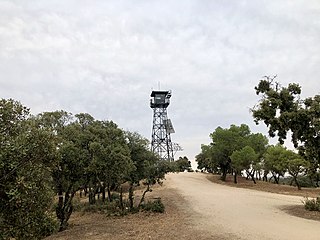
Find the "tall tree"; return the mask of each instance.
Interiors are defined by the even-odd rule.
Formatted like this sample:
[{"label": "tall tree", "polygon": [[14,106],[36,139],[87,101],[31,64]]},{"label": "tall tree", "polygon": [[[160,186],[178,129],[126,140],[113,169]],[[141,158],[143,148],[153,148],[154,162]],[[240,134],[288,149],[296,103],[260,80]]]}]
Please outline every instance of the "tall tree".
[{"label": "tall tree", "polygon": [[260,133],[253,133],[248,136],[248,146],[252,147],[257,156],[254,161],[252,161],[248,169],[246,169],[247,176],[250,176],[254,182],[254,176],[256,172],[260,179],[261,178],[261,174],[262,168],[263,157],[267,149],[268,144],[268,140],[267,137]]},{"label": "tall tree", "polygon": [[139,205],[143,202],[145,194],[151,190],[151,186],[156,183],[161,183],[161,181],[170,168],[169,164],[165,161],[160,161],[159,157],[149,150],[149,143],[147,139],[143,137],[139,134],[135,132],[127,132],[126,134],[127,144],[129,148],[131,157],[136,171],[133,171],[128,174],[127,179],[130,185],[129,192],[129,200],[130,208],[133,209],[134,207],[134,190],[135,186],[139,185],[141,181],[147,186],[144,192],[141,200]]},{"label": "tall tree", "polygon": [[51,234],[55,227],[53,219],[50,214],[50,210],[52,203],[53,195],[50,175],[48,171],[52,162],[55,149],[53,142],[53,135],[49,132],[43,129],[39,129],[35,123],[30,117],[29,110],[20,103],[11,99],[7,100],[1,98],[0,103],[0,239],[39,239]]},{"label": "tall tree", "polygon": [[280,177],[283,177],[287,169],[287,160],[285,157],[287,149],[282,146],[278,144],[279,145],[273,146],[269,146],[264,156],[264,168],[269,170],[272,175],[272,178],[274,178],[275,183],[279,184],[279,181]]},{"label": "tall tree", "polygon": [[320,96],[318,95],[304,99],[300,98],[301,88],[298,84],[291,83],[286,87],[282,87],[279,83],[275,81],[275,78],[265,77],[255,88],[256,94],[261,96],[261,100],[252,110],[254,119],[257,124],[262,121],[266,124],[269,129],[269,135],[272,137],[278,136],[278,140],[283,145],[288,133],[291,133],[291,139],[295,147],[299,150],[300,154],[306,158],[310,162],[320,162]]},{"label": "tall tree", "polygon": [[231,168],[231,159],[230,157],[234,151],[239,150],[247,145],[247,139],[250,134],[250,130],[248,126],[244,124],[240,125],[242,126],[231,125],[229,129],[224,129],[220,127],[216,128],[214,132],[210,134],[212,140],[211,147],[212,160],[217,161],[217,165],[218,165],[222,172],[221,180],[225,181],[227,173]]},{"label": "tall tree", "polygon": [[282,156],[285,160],[286,161],[287,171],[292,177],[299,191],[300,189],[301,191],[301,186],[299,182],[298,177],[300,175],[306,174],[308,167],[309,169],[310,163],[301,157],[301,156],[290,150],[286,150],[283,154],[283,156]]},{"label": "tall tree", "polygon": [[51,172],[55,187],[56,192],[58,195],[58,203],[56,209],[57,217],[60,223],[60,231],[66,229],[70,217],[73,211],[73,206],[72,201],[76,192],[84,182],[85,167],[90,159],[90,155],[87,150],[88,141],[83,141],[83,137],[85,140],[87,135],[83,134],[84,130],[81,125],[74,121],[74,117],[70,114],[64,111],[57,111],[53,112],[46,112],[38,115],[37,120],[40,126],[45,129],[51,130],[55,135],[55,148],[56,150],[55,155],[56,159],[55,164],[51,169]]},{"label": "tall tree", "polygon": [[203,144],[201,146],[201,151],[196,157],[196,161],[198,165],[197,168],[202,171],[204,170],[210,173],[217,172],[219,167],[217,163],[219,161],[214,161],[213,158],[212,150],[211,145],[207,145]]},{"label": "tall tree", "polygon": [[90,146],[93,156],[93,160],[90,165],[90,168],[97,172],[97,178],[99,187],[103,190],[103,200],[105,200],[105,196],[104,192],[106,188],[108,195],[108,200],[111,201],[111,188],[114,186],[120,186],[120,184],[124,182],[126,176],[128,176],[135,168],[131,159],[129,147],[127,145],[124,132],[120,129],[118,127],[115,123],[106,121],[97,121],[93,126],[92,131],[95,135],[94,142],[92,142]]},{"label": "tall tree", "polygon": [[234,170],[234,182],[237,183],[237,176],[242,170],[246,170],[248,175],[249,173],[254,183],[256,183],[256,182],[254,178],[254,174],[250,174],[249,169],[255,164],[257,159],[258,159],[258,154],[256,154],[253,148],[249,146],[246,146],[240,150],[238,150],[234,151],[230,157],[232,161],[232,166]]}]

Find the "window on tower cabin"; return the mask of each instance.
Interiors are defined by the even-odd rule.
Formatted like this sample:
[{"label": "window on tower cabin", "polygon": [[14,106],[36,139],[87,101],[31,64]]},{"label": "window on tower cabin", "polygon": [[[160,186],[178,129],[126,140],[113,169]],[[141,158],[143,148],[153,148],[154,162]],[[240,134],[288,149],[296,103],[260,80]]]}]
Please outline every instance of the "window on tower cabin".
[{"label": "window on tower cabin", "polygon": [[165,95],[161,94],[160,96],[160,94],[156,94],[155,97],[155,103],[157,104],[161,104],[165,103]]}]

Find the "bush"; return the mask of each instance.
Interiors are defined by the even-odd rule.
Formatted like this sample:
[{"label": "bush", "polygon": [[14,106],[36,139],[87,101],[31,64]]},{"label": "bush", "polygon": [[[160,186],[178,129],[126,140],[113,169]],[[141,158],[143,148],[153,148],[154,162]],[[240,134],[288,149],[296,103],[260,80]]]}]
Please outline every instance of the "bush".
[{"label": "bush", "polygon": [[104,202],[100,200],[98,200],[95,204],[83,203],[82,203],[80,208],[78,208],[78,211],[85,212],[89,212],[102,213],[107,215],[108,216],[121,216],[125,215],[129,213],[129,208],[126,206],[130,205],[125,201],[123,203],[123,207],[121,207],[120,202],[116,200],[109,202],[108,201]]},{"label": "bush", "polygon": [[311,199],[305,198],[307,199],[303,202],[304,204],[305,209],[311,211],[320,211],[320,197],[315,198],[317,199]]},{"label": "bush", "polygon": [[141,206],[144,211],[149,211],[159,213],[164,213],[165,209],[165,207],[161,200],[161,198],[159,198],[154,201],[149,201]]},{"label": "bush", "polygon": [[[298,181],[301,187],[310,188],[314,188],[315,186],[313,182],[312,182],[308,176],[298,176]],[[290,182],[292,186],[296,186],[296,183],[294,182],[292,177],[287,177],[280,179],[280,183],[284,185],[290,185]]]},{"label": "bush", "polygon": [[[298,179],[298,181],[301,187],[309,188],[313,188],[315,187],[313,182],[311,181],[310,177],[306,176],[299,176]],[[295,183],[294,184],[295,186]]]}]

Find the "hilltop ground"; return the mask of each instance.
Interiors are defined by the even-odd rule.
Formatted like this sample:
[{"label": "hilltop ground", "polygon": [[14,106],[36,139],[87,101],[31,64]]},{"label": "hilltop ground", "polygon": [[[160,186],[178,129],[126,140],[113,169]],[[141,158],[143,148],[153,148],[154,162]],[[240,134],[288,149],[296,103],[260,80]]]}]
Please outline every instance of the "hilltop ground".
[{"label": "hilltop ground", "polygon": [[[116,239],[233,239],[301,239],[306,236],[310,239],[317,239],[320,234],[319,223],[320,217],[319,213],[306,212],[303,208],[302,201],[304,196],[315,197],[320,191],[313,189],[298,191],[295,187],[285,186],[277,186],[273,184],[260,182],[256,185],[248,181],[241,179],[236,187],[230,187],[225,185],[235,186],[229,178],[224,184],[217,184],[212,182],[220,182],[217,177],[209,174],[195,173],[180,173],[178,174],[169,174],[163,186],[155,189],[149,197],[160,197],[166,206],[166,214],[160,214],[141,213],[122,217],[106,217],[102,214],[92,213],[81,214],[76,212],[70,220],[71,226],[68,230],[49,237],[48,240],[57,239]],[[316,219],[310,220],[299,217],[295,217],[289,214]],[[242,189],[243,187],[252,189]],[[275,194],[270,192],[282,193]]]}]

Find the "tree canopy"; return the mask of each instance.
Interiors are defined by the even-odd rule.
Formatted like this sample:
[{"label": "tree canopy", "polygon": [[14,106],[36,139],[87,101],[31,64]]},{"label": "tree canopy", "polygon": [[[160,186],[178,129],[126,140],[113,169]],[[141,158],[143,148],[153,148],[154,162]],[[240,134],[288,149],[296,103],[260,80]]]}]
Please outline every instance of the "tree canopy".
[{"label": "tree canopy", "polygon": [[[152,191],[151,186],[156,183],[161,183],[170,167],[166,162],[160,161],[159,157],[150,151],[148,140],[137,133],[125,132],[112,121],[103,121],[97,120],[88,113],[81,113],[74,115],[65,111],[44,112],[34,116],[30,115],[29,110],[17,101],[1,99],[0,104],[0,220],[0,238],[39,239],[51,234],[57,227],[61,231],[67,228],[69,219],[74,209],[74,197],[83,191],[89,195],[89,204],[94,205],[102,193],[102,204],[110,203],[114,200],[111,193],[120,194],[120,200],[115,203],[119,211],[124,211],[126,205],[131,211],[143,205],[146,193]],[[135,186],[142,185],[146,186],[139,204],[134,206],[134,198]],[[125,182],[130,184],[128,204],[123,201],[122,186]],[[55,221],[54,213],[59,223]]]},{"label": "tree canopy", "polygon": [[0,238],[5,239],[13,237],[27,239],[39,239],[51,234],[54,229],[55,224],[50,212],[53,199],[53,194],[49,170],[54,162],[54,144],[52,143],[53,137],[52,133],[37,127],[34,121],[30,119],[29,109],[28,109],[20,103],[11,99],[7,100],[1,99],[0,104],[0,203]]},{"label": "tree canopy", "polygon": [[269,129],[269,135],[272,137],[278,136],[278,140],[282,145],[289,132],[291,135],[291,139],[294,145],[304,157],[310,161],[315,161],[320,162],[320,95],[317,95],[303,99],[300,98],[301,88],[297,83],[291,83],[286,87],[282,87],[279,83],[275,81],[275,78],[265,77],[255,88],[257,95],[261,96],[261,100],[252,110],[253,116],[256,123],[264,122]]},{"label": "tree canopy", "polygon": [[[240,126],[232,125],[228,128],[223,128],[219,127],[214,130],[210,135],[212,142],[208,145],[201,145],[201,153],[196,156],[196,160],[198,163],[198,168],[201,169],[205,168],[207,170],[214,172],[218,172],[222,174],[221,179],[225,181],[227,172],[232,170],[236,170],[236,172],[241,172],[241,170],[248,170],[247,173],[252,175],[256,169],[257,165],[257,161],[261,159],[265,151],[268,141],[266,137],[259,133],[251,133],[250,128],[245,124],[241,124]],[[250,146],[250,151],[252,150],[257,156],[248,164],[241,163],[238,157],[233,164],[231,156],[235,151],[239,151],[246,147],[246,146]],[[247,147],[244,151],[248,151]],[[254,171],[249,171],[250,168]],[[236,182],[236,176],[235,179]]]}]

